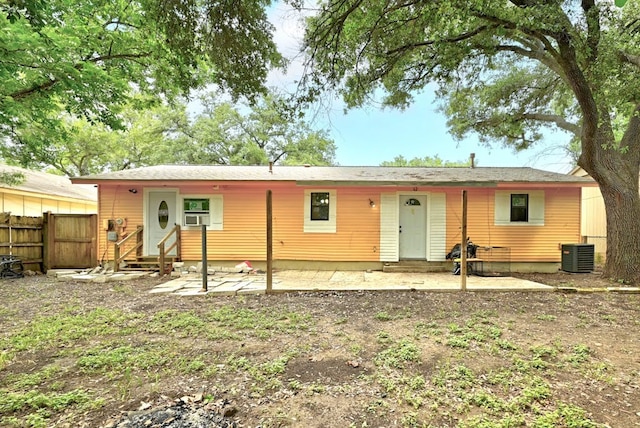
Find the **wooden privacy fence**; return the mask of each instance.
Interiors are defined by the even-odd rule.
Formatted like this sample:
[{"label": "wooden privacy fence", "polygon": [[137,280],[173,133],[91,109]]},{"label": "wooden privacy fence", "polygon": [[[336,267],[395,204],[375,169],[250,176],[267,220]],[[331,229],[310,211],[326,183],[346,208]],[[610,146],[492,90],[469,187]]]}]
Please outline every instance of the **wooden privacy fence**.
[{"label": "wooden privacy fence", "polygon": [[96,250],[97,224],[97,214],[55,214],[48,212],[41,217],[12,216],[8,213],[0,213],[0,255],[10,255],[22,259],[25,269],[45,272],[49,269],[60,268],[84,268],[96,266],[97,262]]},{"label": "wooden privacy fence", "polygon": [[26,270],[41,270],[43,261],[43,217],[12,216],[10,213],[0,213],[0,255],[11,255],[21,259]]}]

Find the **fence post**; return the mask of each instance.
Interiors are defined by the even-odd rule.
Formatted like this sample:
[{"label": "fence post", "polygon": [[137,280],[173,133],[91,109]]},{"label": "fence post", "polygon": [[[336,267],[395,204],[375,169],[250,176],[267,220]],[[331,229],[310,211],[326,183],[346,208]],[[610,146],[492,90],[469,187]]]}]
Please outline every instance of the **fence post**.
[{"label": "fence post", "polygon": [[51,211],[43,212],[43,219],[42,240],[43,244],[42,253],[42,272],[45,273],[48,271],[51,265],[50,256],[50,242],[49,237],[50,219]]}]

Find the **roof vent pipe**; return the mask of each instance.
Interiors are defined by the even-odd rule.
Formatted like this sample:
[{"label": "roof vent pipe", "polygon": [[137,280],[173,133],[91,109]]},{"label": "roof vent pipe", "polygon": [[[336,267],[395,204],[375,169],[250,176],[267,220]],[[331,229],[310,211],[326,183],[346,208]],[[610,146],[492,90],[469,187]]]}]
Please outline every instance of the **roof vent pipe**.
[{"label": "roof vent pipe", "polygon": [[269,173],[271,173],[272,175],[273,171],[273,161],[270,161],[269,164]]},{"label": "roof vent pipe", "polygon": [[474,164],[475,157],[475,153],[470,153],[470,166],[471,168],[475,168],[475,162]]}]

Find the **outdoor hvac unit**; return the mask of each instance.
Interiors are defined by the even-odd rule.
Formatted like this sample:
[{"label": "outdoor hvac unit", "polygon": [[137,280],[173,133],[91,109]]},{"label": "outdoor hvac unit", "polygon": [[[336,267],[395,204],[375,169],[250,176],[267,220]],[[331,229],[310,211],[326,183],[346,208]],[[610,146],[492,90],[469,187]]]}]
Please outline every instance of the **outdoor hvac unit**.
[{"label": "outdoor hvac unit", "polygon": [[575,273],[588,273],[594,270],[594,244],[562,244],[562,252],[561,265],[563,271]]}]

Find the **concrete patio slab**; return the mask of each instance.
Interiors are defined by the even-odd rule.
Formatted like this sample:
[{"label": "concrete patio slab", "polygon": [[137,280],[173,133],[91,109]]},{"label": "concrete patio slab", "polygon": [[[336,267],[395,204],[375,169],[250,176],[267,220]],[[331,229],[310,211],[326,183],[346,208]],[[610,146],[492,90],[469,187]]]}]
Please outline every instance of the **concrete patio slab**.
[{"label": "concrete patio slab", "polygon": [[[309,271],[287,270],[274,272],[273,277],[273,292],[335,291],[386,290],[406,291],[415,290],[443,292],[461,291],[461,277],[447,273],[413,273],[370,271]],[[209,275],[208,279],[207,292],[202,292],[202,276],[198,274],[189,274],[157,286],[151,292],[155,293],[166,292],[184,296],[210,294],[231,295],[252,293],[261,294],[266,292],[266,274],[261,274],[235,273],[237,274]],[[491,277],[467,276],[466,287],[468,291],[554,291],[555,287],[526,280],[510,277]]]}]

